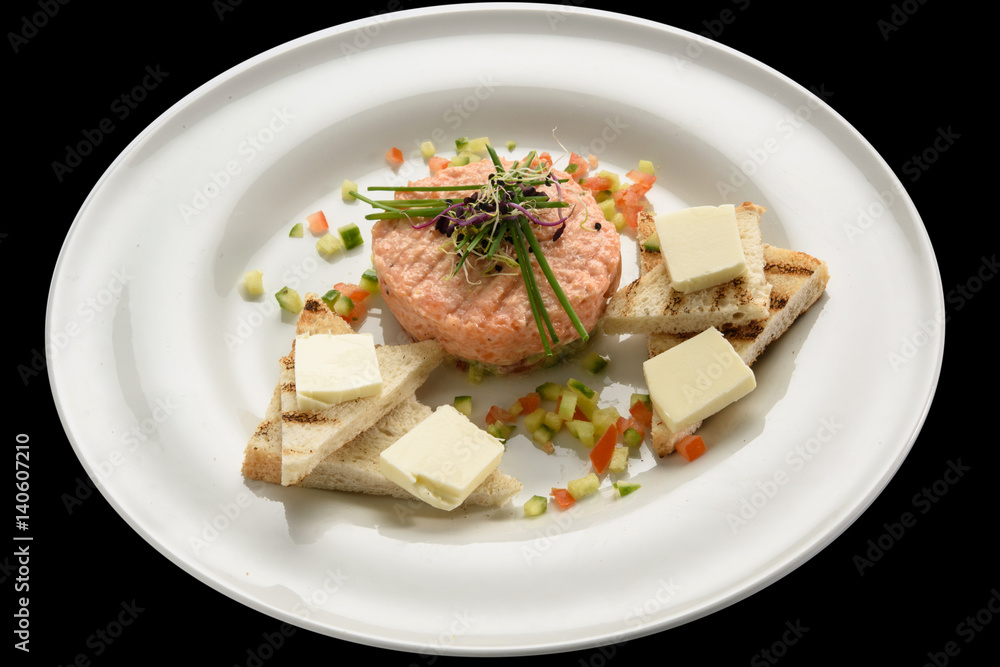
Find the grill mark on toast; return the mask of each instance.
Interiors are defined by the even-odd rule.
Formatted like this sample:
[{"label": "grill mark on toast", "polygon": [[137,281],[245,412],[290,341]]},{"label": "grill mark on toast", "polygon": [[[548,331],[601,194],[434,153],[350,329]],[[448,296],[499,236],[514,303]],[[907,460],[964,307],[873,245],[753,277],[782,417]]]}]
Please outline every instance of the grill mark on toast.
[{"label": "grill mark on toast", "polygon": [[283,423],[310,424],[315,424],[336,423],[341,420],[334,418],[328,418],[319,413],[309,412],[285,412],[281,414]]},{"label": "grill mark on toast", "polygon": [[765,273],[770,272],[786,275],[795,275],[810,276],[814,273],[813,269],[805,266],[786,263],[767,262],[764,267]]}]

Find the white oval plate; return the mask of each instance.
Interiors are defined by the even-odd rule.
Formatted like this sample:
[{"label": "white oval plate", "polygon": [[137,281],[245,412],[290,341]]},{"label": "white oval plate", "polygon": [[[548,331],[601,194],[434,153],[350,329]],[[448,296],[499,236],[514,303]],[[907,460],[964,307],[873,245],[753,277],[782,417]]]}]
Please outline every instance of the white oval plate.
[{"label": "white oval plate", "polygon": [[[54,343],[48,370],[61,418],[78,456],[107,499],[145,539],[198,579],[263,613],[345,640],[406,651],[480,655],[545,653],[601,645],[662,630],[711,613],[768,585],[818,552],[864,511],[905,458],[930,406],[943,354],[943,302],[936,262],[922,223],[896,178],[865,140],[814,95],[756,61],[698,36],[636,18],[544,5],[462,5],[401,12],[312,34],[262,54],[202,86],[169,110],[126,149],[91,192],[65,242],[50,290],[46,337]],[[247,301],[237,288],[245,269],[262,268],[268,294],[284,286],[322,293],[338,280],[356,280],[369,263],[367,246],[328,262],[317,255],[311,239],[288,239],[290,226],[322,208],[334,226],[361,221],[367,207],[342,203],[338,188],[345,177],[367,187],[426,175],[424,160],[411,156],[423,139],[448,147],[457,136],[482,136],[561,154],[563,148],[598,155],[604,168],[623,173],[643,158],[655,161],[659,180],[649,198],[656,209],[750,200],[768,207],[761,228],[766,242],[821,257],[833,274],[827,292],[756,364],[758,390],[705,424],[709,452],[692,464],[643,452],[630,463],[640,491],[618,499],[608,484],[573,509],[526,520],[520,515],[523,501],[588,471],[587,453],[565,445],[546,456],[521,436],[513,438],[502,467],[522,480],[525,489],[507,509],[444,514],[415,503],[246,482],[239,471],[244,445],[261,417],[295,328],[270,297]],[[438,370],[418,395],[431,406],[471,392],[479,421],[491,403],[504,405],[547,378],[562,381],[585,372],[572,360],[546,372],[471,386],[451,367]],[[597,384],[606,403],[621,405],[642,382],[643,339],[603,337],[593,347],[610,355],[612,365]],[[531,50],[540,38],[555,52],[587,54],[588,66],[551,69]],[[388,344],[403,341],[390,314],[375,310],[361,326]],[[409,160],[396,174],[382,158],[389,146],[403,147]],[[625,282],[637,276],[634,242],[624,235]]]}]

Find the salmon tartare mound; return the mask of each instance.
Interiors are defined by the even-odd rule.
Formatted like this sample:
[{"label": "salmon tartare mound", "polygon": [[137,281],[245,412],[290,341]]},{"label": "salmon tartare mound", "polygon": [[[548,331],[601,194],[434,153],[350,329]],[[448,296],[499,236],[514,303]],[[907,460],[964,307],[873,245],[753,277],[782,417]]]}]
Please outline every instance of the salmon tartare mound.
[{"label": "salmon tartare mound", "polygon": [[[469,257],[456,273],[459,259],[447,235],[433,225],[420,225],[427,220],[397,218],[376,221],[372,231],[373,260],[383,300],[406,332],[416,340],[437,339],[448,353],[462,361],[479,363],[498,374],[524,371],[558,359],[561,354],[579,344],[580,336],[535,259],[530,262],[544,308],[551,320],[559,341],[546,356],[520,269],[480,257]],[[531,224],[542,253],[573,310],[586,331],[591,333],[605,310],[608,298],[618,289],[621,273],[621,249],[619,235],[613,224],[606,222],[594,197],[565,173],[552,169],[551,175],[566,182],[536,188],[551,201],[566,201],[567,208],[536,209],[537,220],[552,223],[566,217],[563,225]],[[444,168],[432,176],[412,182],[411,186],[443,187],[485,183],[496,170],[494,164],[488,159],[468,165]],[[397,191],[396,199],[449,198],[461,200],[469,195],[469,190]],[[511,257],[518,257],[512,243],[503,249]]]}]

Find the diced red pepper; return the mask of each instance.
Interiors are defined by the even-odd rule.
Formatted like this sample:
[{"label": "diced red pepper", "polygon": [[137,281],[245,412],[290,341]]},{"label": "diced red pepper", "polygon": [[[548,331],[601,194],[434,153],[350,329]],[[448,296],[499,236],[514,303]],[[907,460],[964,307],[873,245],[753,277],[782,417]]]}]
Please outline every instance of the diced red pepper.
[{"label": "diced red pepper", "polygon": [[577,165],[575,170],[569,172],[573,179],[579,179],[585,176],[590,167],[590,164],[587,159],[572,151],[568,159],[568,165]]},{"label": "diced red pepper", "polygon": [[617,441],[618,435],[617,428],[613,426],[607,428],[602,436],[591,450],[590,454],[590,458],[595,471],[599,474],[604,472],[611,460]]},{"label": "diced red pepper", "polygon": [[616,429],[619,436],[623,434],[629,425],[629,418],[619,417],[616,423]]},{"label": "diced red pepper", "polygon": [[329,226],[326,218],[324,212],[321,210],[310,214],[306,217],[311,233],[316,235],[320,235],[324,233],[328,230]]},{"label": "diced red pepper", "polygon": [[630,170],[626,175],[633,183],[629,188],[634,188],[639,195],[645,195],[652,187],[656,180],[656,176],[637,170]]},{"label": "diced red pepper", "polygon": [[581,182],[582,187],[593,192],[598,192],[608,190],[610,190],[613,185],[612,179],[605,176],[594,175],[586,178]]},{"label": "diced red pepper", "polygon": [[568,490],[563,488],[557,488],[553,487],[551,490],[551,495],[559,506],[564,509],[572,506],[575,502],[575,500]]},{"label": "diced red pepper", "polygon": [[629,409],[630,414],[635,418],[637,422],[643,426],[646,430],[650,430],[652,426],[652,421],[653,413],[651,408],[645,401],[636,401]]},{"label": "diced red pepper", "polygon": [[510,412],[493,404],[489,410],[486,419],[486,424],[489,425],[499,422],[508,423],[515,423],[516,419]]},{"label": "diced red pepper", "polygon": [[446,168],[449,164],[450,160],[446,157],[434,156],[429,159],[428,163],[431,175],[433,175],[442,169]]},{"label": "diced red pepper", "polygon": [[531,392],[518,400],[521,405],[523,414],[529,414],[535,411],[539,406],[541,402],[541,398],[539,392]]},{"label": "diced red pepper", "polygon": [[702,455],[706,449],[705,445],[701,436],[697,435],[689,435],[681,439],[675,446],[676,451],[681,454],[684,458],[690,462]]},{"label": "diced red pepper", "polygon": [[394,167],[402,165],[404,161],[403,153],[399,148],[393,147],[386,152],[385,158],[388,163]]}]

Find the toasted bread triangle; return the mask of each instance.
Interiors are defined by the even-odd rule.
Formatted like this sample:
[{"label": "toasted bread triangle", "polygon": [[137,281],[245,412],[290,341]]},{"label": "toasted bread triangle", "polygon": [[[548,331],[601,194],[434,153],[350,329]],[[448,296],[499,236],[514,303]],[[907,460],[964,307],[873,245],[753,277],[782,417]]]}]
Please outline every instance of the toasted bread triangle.
[{"label": "toasted bread triangle", "polygon": [[[382,390],[379,395],[345,402],[317,412],[298,411],[295,387],[294,343],[290,353],[281,359],[279,366],[279,389],[281,413],[281,484],[286,486],[298,483],[324,459],[372,426],[414,392],[440,364],[446,355],[437,341],[430,340],[404,345],[377,347],[376,351],[382,376]],[[354,332],[344,320],[331,311],[316,294],[308,294],[297,327],[298,334],[339,333]]]},{"label": "toasted bread triangle", "polygon": [[[825,289],[829,279],[828,268],[825,263],[805,253],[778,248],[762,243],[763,268],[766,281],[771,287],[768,300],[768,314],[765,319],[751,321],[737,326],[725,325],[718,327],[747,365],[752,365],[767,346],[783,334],[797,318],[816,302]],[[673,452],[678,441],[684,437],[695,433],[701,426],[701,420],[678,433],[672,433],[654,412],[651,439],[652,449],[661,457]],[[654,357],[696,334],[701,330],[687,332],[651,333],[648,337],[648,357]],[[640,273],[644,275],[656,269],[664,261],[657,251],[640,250]],[[640,216],[638,235],[640,246],[655,230],[652,217],[646,212]],[[739,208],[754,207],[758,216],[766,210],[748,202]]]},{"label": "toasted bread triangle", "polygon": [[[610,334],[640,334],[699,331],[714,326],[718,328],[768,318],[768,298],[771,288],[764,274],[763,246],[760,229],[760,218],[765,209],[748,202],[736,208],[736,217],[747,266],[744,274],[724,284],[690,293],[683,293],[673,288],[668,269],[659,251],[640,250],[640,277],[614,294],[602,319],[603,331]],[[654,218],[649,212],[640,214],[639,247],[655,232]]]}]

